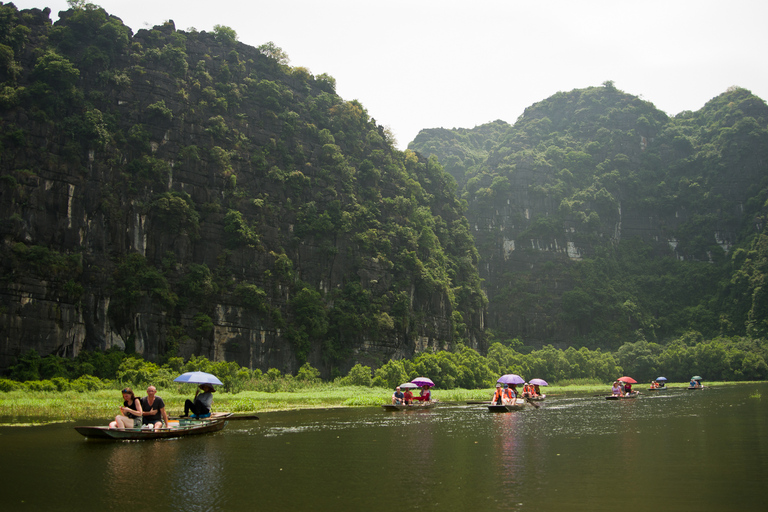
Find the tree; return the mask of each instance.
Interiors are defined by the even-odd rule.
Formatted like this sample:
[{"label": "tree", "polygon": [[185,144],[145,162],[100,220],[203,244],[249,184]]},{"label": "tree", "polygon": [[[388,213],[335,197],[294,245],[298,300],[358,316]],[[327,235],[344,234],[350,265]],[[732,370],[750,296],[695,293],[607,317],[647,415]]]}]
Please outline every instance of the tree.
[{"label": "tree", "polygon": [[290,60],[287,54],[284,50],[277,46],[276,46],[274,42],[270,41],[266,43],[261,45],[257,48],[259,52],[266,56],[275,60],[281,65],[289,65]]},{"label": "tree", "polygon": [[214,34],[217,40],[226,45],[233,46],[238,40],[238,36],[235,30],[229,27],[222,25],[216,24],[213,29]]}]

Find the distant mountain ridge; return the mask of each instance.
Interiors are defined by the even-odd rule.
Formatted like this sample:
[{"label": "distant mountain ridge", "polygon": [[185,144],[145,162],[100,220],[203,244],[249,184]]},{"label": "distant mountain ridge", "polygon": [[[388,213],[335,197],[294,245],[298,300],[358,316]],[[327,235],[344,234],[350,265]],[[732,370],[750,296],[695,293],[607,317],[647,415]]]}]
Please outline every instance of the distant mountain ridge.
[{"label": "distant mountain ridge", "polygon": [[[480,267],[489,298],[488,328],[500,339],[517,337],[530,344],[584,345],[611,348],[636,339],[662,341],[692,328],[710,335],[764,335],[765,315],[755,282],[763,274],[755,269],[763,255],[753,249],[763,240],[768,177],[768,108],[763,100],[740,88],[733,88],[710,101],[698,112],[684,112],[672,119],[649,103],[618,90],[608,81],[603,86],[558,93],[528,108],[512,127],[488,137],[485,126],[459,132],[424,130],[408,147],[425,156],[435,155],[464,186],[461,195],[468,203],[467,215],[480,253]],[[485,162],[459,161],[455,155],[476,153],[478,147],[490,147]]]}]

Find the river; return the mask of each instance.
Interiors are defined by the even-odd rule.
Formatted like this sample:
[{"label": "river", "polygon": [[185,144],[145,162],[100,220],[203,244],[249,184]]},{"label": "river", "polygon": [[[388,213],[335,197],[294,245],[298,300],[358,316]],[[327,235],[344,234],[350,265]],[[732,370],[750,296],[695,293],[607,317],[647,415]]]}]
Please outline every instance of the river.
[{"label": "river", "polygon": [[71,423],[32,427],[0,427],[0,443],[3,510],[70,510],[309,511],[578,511],[765,511],[768,504],[768,384],[743,384],[688,391],[680,389],[644,395],[635,400],[609,401],[593,396],[547,399],[541,408],[496,415],[477,405],[444,405],[426,411],[384,412],[380,407],[261,413],[258,420],[233,421],[220,433],[170,440],[135,442],[104,442],[87,440],[75,432]]}]

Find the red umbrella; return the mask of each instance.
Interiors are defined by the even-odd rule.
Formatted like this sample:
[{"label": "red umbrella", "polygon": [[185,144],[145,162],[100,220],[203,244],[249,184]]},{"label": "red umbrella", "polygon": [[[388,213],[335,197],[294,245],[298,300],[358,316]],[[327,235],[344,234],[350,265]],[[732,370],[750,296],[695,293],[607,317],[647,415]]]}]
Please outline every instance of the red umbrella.
[{"label": "red umbrella", "polygon": [[631,384],[635,384],[638,382],[632,378],[627,376],[624,376],[620,378],[619,377],[618,381],[626,382]]}]

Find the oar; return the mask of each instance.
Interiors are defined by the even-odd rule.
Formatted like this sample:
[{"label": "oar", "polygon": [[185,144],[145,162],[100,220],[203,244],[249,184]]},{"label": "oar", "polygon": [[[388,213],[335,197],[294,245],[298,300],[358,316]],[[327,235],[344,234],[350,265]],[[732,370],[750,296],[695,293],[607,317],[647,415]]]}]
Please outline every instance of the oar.
[{"label": "oar", "polygon": [[241,416],[231,416],[224,419],[231,420],[259,420],[259,417],[255,415],[243,415]]},{"label": "oar", "polygon": [[540,405],[536,403],[528,397],[525,397],[525,400],[530,404],[536,408],[540,408]]}]

